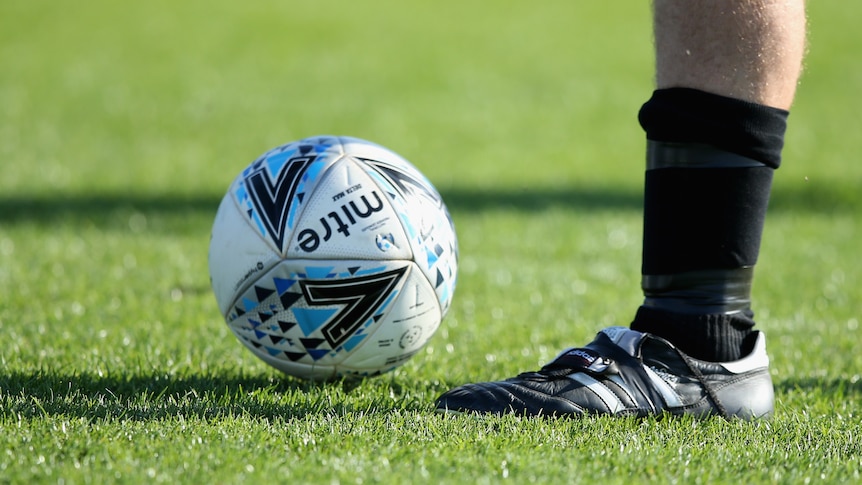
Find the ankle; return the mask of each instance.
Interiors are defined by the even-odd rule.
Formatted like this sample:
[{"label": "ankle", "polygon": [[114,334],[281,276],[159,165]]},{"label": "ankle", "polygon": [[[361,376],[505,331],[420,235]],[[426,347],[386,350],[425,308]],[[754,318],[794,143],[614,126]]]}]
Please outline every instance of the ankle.
[{"label": "ankle", "polygon": [[631,327],[634,330],[653,334],[667,340],[691,357],[701,360],[716,362],[736,361],[750,352],[753,339],[749,337],[754,333],[753,311],[749,310],[725,314],[687,314],[675,313],[642,306],[638,310]]}]

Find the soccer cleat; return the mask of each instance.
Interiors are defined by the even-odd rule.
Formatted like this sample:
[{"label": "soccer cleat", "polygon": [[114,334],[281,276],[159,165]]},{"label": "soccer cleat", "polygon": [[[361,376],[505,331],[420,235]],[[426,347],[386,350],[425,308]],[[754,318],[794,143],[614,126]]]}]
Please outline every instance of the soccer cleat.
[{"label": "soccer cleat", "polygon": [[467,384],[446,392],[436,402],[437,412],[468,413],[515,414],[529,416],[575,417],[589,415],[638,416],[661,415],[692,415],[699,417],[717,415],[729,418],[755,419],[771,416],[774,406],[774,392],[768,366],[764,334],[758,331],[753,351],[738,361],[717,363],[698,360],[690,357],[662,338],[621,327],[612,327],[600,331],[594,341],[584,347],[566,350],[550,363],[537,372],[528,372],[503,381]]}]

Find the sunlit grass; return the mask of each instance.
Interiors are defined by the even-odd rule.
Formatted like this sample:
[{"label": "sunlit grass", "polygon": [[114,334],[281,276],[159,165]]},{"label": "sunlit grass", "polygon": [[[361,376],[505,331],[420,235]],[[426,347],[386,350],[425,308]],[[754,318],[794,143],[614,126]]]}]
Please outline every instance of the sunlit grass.
[{"label": "sunlit grass", "polygon": [[[627,325],[639,301],[643,137],[634,114],[652,90],[649,11],[640,1],[613,12],[600,3],[449,2],[418,5],[394,2],[174,2],[61,4],[13,0],[0,3],[0,332],[0,483],[236,483],[241,481],[315,483],[630,483],[635,482],[770,483],[859,481],[862,355],[857,304],[862,298],[858,252],[862,139],[862,121],[851,101],[862,78],[849,4],[810,3],[812,40],[807,70],[791,120],[784,165],[778,172],[754,290],[757,319],[768,337],[778,410],[772,422],[589,419],[564,421],[436,416],[432,411],[436,395],[462,382],[506,377],[543,364],[565,346],[583,343],[605,325]],[[284,377],[252,357],[223,324],[209,287],[206,258],[209,230],[219,201],[233,175],[268,147],[317,133],[349,134],[383,143],[410,158],[439,187],[457,224],[461,253],[459,286],[450,315],[426,349],[401,369],[376,379],[352,383],[311,384]]]}]

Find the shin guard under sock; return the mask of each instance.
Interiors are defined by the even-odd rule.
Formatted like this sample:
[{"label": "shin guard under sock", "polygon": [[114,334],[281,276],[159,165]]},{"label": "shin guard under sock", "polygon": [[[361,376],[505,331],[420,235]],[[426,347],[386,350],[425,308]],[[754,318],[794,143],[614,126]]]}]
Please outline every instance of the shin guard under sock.
[{"label": "shin guard under sock", "polygon": [[693,357],[715,361],[737,360],[744,352],[744,343],[754,324],[750,307],[750,292],[754,265],[757,259],[773,172],[779,165],[787,112],[780,110],[685,88],[657,90],[640,112],[640,120],[648,139],[645,185],[643,276],[642,283],[645,299],[632,324],[633,329],[650,332],[666,338]]}]

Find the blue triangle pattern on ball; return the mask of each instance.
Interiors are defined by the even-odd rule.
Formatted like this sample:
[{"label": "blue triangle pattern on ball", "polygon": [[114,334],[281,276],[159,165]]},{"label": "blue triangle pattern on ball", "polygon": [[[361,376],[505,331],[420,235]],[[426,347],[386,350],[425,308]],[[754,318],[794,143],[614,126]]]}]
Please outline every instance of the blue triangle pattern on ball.
[{"label": "blue triangle pattern on ball", "polygon": [[240,185],[237,189],[235,193],[235,194],[237,201],[241,203],[246,201],[248,198],[248,194],[246,190],[244,185]]},{"label": "blue triangle pattern on ball", "polygon": [[247,298],[242,298],[242,300],[243,306],[246,312],[250,311],[254,309],[258,306],[258,302],[252,300]]},{"label": "blue triangle pattern on ball", "polygon": [[298,324],[306,337],[325,324],[339,309],[313,309],[293,308],[291,310],[296,318]]},{"label": "blue triangle pattern on ball", "polygon": [[302,298],[302,293],[293,293],[287,292],[279,296],[281,304],[284,309],[288,309],[292,307],[298,300]]},{"label": "blue triangle pattern on ball", "polygon": [[307,278],[316,279],[325,279],[330,277],[331,271],[335,268],[332,266],[325,267],[305,267]]},{"label": "blue triangle pattern on ball", "polygon": [[273,279],[277,292],[279,296],[286,292],[295,282],[295,280],[289,279],[285,279],[274,277]]},{"label": "blue triangle pattern on ball", "polygon": [[349,352],[353,350],[368,334],[361,334],[359,335],[355,335],[347,340],[343,345],[344,350]]},{"label": "blue triangle pattern on ball", "polygon": [[269,171],[271,177],[276,176],[280,173],[286,162],[295,154],[295,150],[289,150],[287,151],[271,155],[266,158],[266,161]]},{"label": "blue triangle pattern on ball", "polygon": [[438,260],[438,255],[433,251],[431,247],[426,247],[426,255],[428,264],[428,268],[430,268],[434,266],[434,265]]},{"label": "blue triangle pattern on ball", "polygon": [[329,349],[308,349],[307,351],[309,355],[315,361],[319,360],[324,357],[329,353]]},{"label": "blue triangle pattern on ball", "polygon": [[262,302],[271,295],[271,294],[275,292],[271,289],[262,287],[255,285],[253,285],[254,290],[257,301]]},{"label": "blue triangle pattern on ball", "polygon": [[277,356],[282,353],[282,351],[278,349],[266,346],[264,346],[269,354],[272,356]]}]

